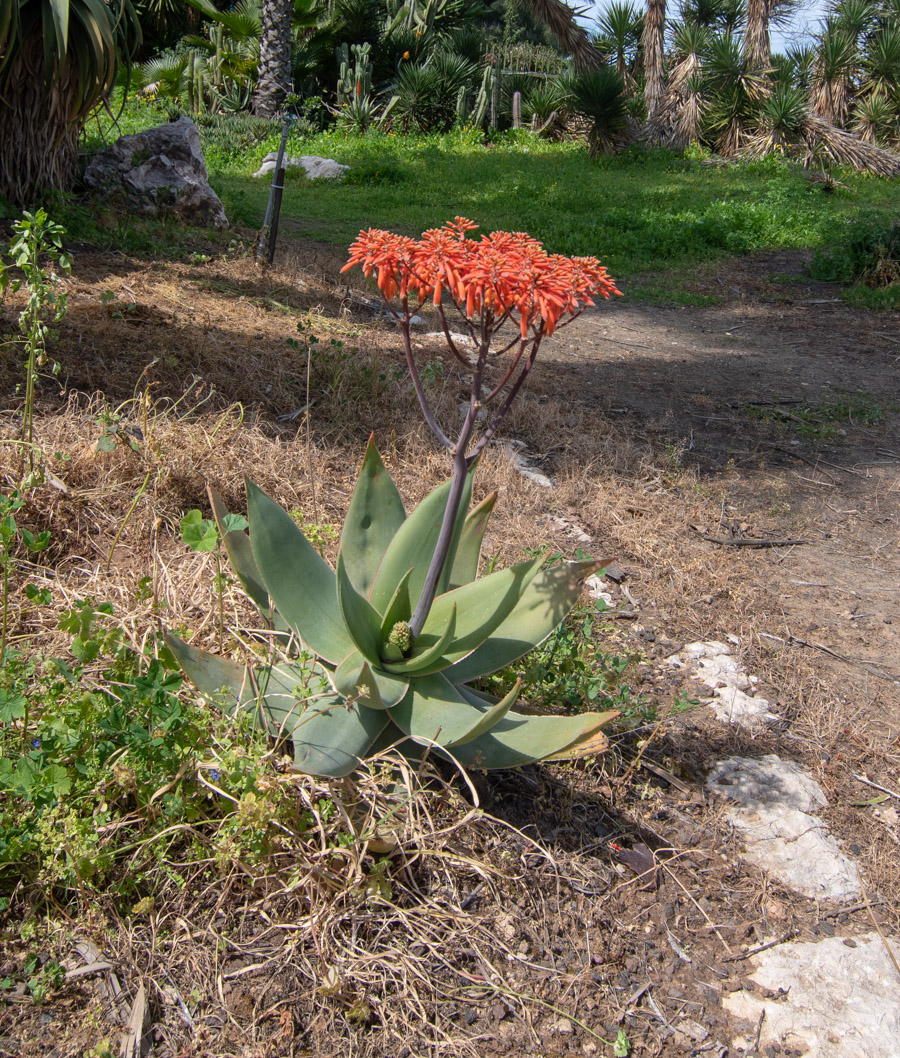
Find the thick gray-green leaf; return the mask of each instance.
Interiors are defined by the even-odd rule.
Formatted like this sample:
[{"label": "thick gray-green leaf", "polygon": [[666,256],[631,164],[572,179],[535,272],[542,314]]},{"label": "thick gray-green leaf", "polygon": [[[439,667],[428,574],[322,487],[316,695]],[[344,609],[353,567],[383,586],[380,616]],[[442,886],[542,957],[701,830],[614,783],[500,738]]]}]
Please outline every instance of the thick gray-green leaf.
[{"label": "thick gray-green leaf", "polygon": [[423,739],[445,746],[450,746],[466,736],[493,707],[488,704],[468,699],[442,675],[438,673],[414,678],[404,699],[390,710],[391,719],[409,737]]},{"label": "thick gray-green leaf", "polygon": [[252,549],[262,580],[275,606],[287,623],[311,650],[332,664],[336,664],[355,648],[345,624],[338,601],[335,575],[286,512],[248,479],[247,487]]},{"label": "thick gray-green leaf", "polygon": [[401,662],[395,663],[385,662],[384,666],[388,671],[409,676],[416,675],[423,675],[439,671],[444,668],[448,667],[449,662],[445,659],[444,654],[455,639],[456,629],[456,607],[452,606],[447,625],[443,633],[424,650],[415,650],[409,658]]},{"label": "thick gray-green leaf", "polygon": [[395,624],[409,621],[412,612],[408,586],[409,579],[413,569],[409,569],[401,580],[396,589],[384,612],[381,629],[380,639],[382,644],[386,643]]},{"label": "thick gray-green leaf", "polygon": [[381,709],[389,708],[401,700],[406,693],[409,685],[409,678],[389,673],[380,668],[370,665],[359,651],[354,651],[338,665],[331,678],[336,691],[345,698],[359,698],[368,708]]},{"label": "thick gray-green leaf", "polygon": [[341,777],[353,772],[380,742],[380,737],[389,723],[388,712],[370,709],[355,703],[349,706],[335,699],[321,703],[311,703],[299,718],[291,733],[294,749],[294,768],[307,774],[329,777]]},{"label": "thick gray-green leaf", "polygon": [[475,580],[484,534],[499,493],[494,491],[469,512],[466,518],[459,541],[449,580],[449,588],[452,589]]},{"label": "thick gray-green leaf", "polygon": [[561,564],[542,571],[529,584],[516,607],[494,630],[484,643],[445,673],[455,683],[464,683],[504,668],[544,641],[567,615],[578,600],[584,581],[601,563],[589,560]]},{"label": "thick gray-green leaf", "polygon": [[[448,480],[428,494],[409,515],[392,538],[379,567],[369,598],[376,610],[383,614],[405,572],[412,568],[408,588],[413,610],[420,595],[435,548],[445,510],[451,484]],[[463,526],[472,484],[472,472],[467,475],[454,533],[454,538],[445,568],[448,579],[458,538]]]},{"label": "thick gray-green leaf", "polygon": [[479,737],[495,726],[509,711],[518,698],[522,687],[522,680],[517,680],[513,687],[503,699],[495,702],[486,702],[484,698],[472,692],[470,688],[461,685],[456,688],[467,701],[481,713],[480,719],[473,726],[455,745],[462,745]]},{"label": "thick gray-green leaf", "polygon": [[615,712],[599,714],[593,713],[562,717],[530,716],[510,712],[486,733],[449,751],[453,758],[464,766],[481,769],[511,768],[545,759],[568,759],[604,752],[608,747],[608,741],[600,728],[619,714]]},{"label": "thick gray-green leaf", "polygon": [[210,484],[207,489],[215,520],[229,559],[243,588],[256,605],[267,622],[271,620],[271,603],[253,554],[249,537],[243,532],[225,530],[226,519],[229,513],[223,498]]},{"label": "thick gray-green leaf", "polygon": [[[457,613],[455,636],[444,652],[445,668],[458,662],[479,647],[516,608],[543,561],[539,558],[507,569],[498,571],[439,596],[434,602],[415,646],[424,651],[438,641],[442,634],[451,611],[455,606]],[[453,683],[466,682],[452,675]]]},{"label": "thick gray-green leaf", "polygon": [[338,557],[336,573],[338,600],[346,629],[359,650],[372,664],[378,664],[380,660],[381,645],[381,617],[365,597],[358,593],[351,583],[342,552]]},{"label": "thick gray-green leaf", "polygon": [[361,595],[368,597],[388,545],[406,517],[399,493],[370,437],[363,462],[341,535],[340,551],[346,565],[348,575],[353,586]]},{"label": "thick gray-green leaf", "polygon": [[164,639],[181,667],[203,696],[219,705],[230,714],[234,714],[241,703],[255,696],[248,668],[228,659],[220,657],[186,643],[172,633],[164,632]]}]

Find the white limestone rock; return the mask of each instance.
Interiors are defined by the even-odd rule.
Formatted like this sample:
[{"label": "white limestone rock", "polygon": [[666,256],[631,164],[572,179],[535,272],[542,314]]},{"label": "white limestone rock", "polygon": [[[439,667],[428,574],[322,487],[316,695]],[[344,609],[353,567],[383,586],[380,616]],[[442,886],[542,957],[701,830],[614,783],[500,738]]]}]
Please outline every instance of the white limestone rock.
[{"label": "white limestone rock", "polygon": [[769,701],[763,697],[750,693],[758,680],[742,671],[728,644],[716,640],[688,644],[678,653],[668,658],[667,662],[675,667],[689,669],[695,678],[709,687],[713,695],[710,701],[719,720],[751,727],[765,720],[778,719],[771,710]]},{"label": "white limestone rock", "polygon": [[[897,1001],[900,978],[880,936],[872,933],[848,941],[837,937],[815,942],[779,944],[752,957],[750,979],[772,993],[784,988],[788,994],[777,1001],[760,998],[742,990],[723,997],[723,1006],[732,1015],[758,1025],[761,1012],[765,1010],[760,1037],[761,1050],[771,1045],[798,1050],[807,1058],[900,1058],[900,1006]],[[734,1040],[734,1049],[739,1055],[756,1040]],[[900,945],[890,940],[896,958],[900,959]]]},{"label": "white limestone rock", "polygon": [[727,818],[741,834],[745,844],[744,859],[764,869],[795,891],[810,898],[844,901],[860,897],[860,884],[854,863],[843,853],[823,822],[813,813],[828,803],[818,783],[795,763],[783,761],[773,754],[761,758],[733,757],[718,763],[707,779],[708,788],[737,802],[727,811]]},{"label": "white limestone rock", "polygon": [[[295,168],[303,168],[308,179],[341,179],[350,167],[332,160],[318,156],[302,156],[300,157],[285,157],[283,161],[284,169]],[[253,173],[253,177],[262,177],[271,173],[275,170],[277,159],[277,152],[270,152],[265,156],[259,169]]]}]

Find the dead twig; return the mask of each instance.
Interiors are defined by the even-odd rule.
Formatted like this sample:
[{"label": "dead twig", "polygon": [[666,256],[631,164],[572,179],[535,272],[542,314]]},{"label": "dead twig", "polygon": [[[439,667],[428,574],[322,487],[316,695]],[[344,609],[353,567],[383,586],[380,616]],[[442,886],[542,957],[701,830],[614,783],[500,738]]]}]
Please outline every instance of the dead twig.
[{"label": "dead twig", "polygon": [[761,548],[804,545],[813,543],[813,541],[801,539],[776,539],[772,540],[752,538],[727,538],[715,537],[701,533],[702,538],[710,542],[724,546],[756,548]]},{"label": "dead twig", "polygon": [[874,788],[899,800],[900,800],[900,794],[866,778],[861,775],[855,774],[854,778],[860,782]]},{"label": "dead twig", "polygon": [[779,944],[783,943],[796,935],[796,931],[790,930],[779,937],[768,942],[753,948],[745,952],[723,957],[722,962],[732,962],[741,961],[751,957]]}]

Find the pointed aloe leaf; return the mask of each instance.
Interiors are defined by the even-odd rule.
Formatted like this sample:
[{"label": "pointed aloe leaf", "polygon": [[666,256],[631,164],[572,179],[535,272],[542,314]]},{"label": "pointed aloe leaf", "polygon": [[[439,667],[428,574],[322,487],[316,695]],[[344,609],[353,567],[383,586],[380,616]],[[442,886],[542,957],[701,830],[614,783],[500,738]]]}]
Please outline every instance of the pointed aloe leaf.
[{"label": "pointed aloe leaf", "polygon": [[476,699],[469,700],[441,674],[436,674],[414,678],[404,699],[390,710],[391,719],[408,737],[423,739],[444,746],[450,746],[465,738],[468,732],[480,722],[482,718],[492,707],[486,702],[478,704]]},{"label": "pointed aloe leaf", "polygon": [[[454,665],[483,644],[514,610],[540,567],[543,559],[539,558],[492,574],[464,585],[436,598],[415,645],[423,651],[434,645],[443,633],[451,609],[455,606],[457,610],[456,630],[453,640],[444,651],[443,656],[447,665]],[[453,683],[466,682],[454,676]]]},{"label": "pointed aloe leaf", "polygon": [[271,603],[254,557],[249,537],[241,530],[226,531],[225,526],[226,518],[229,512],[223,498],[209,483],[207,489],[217,527],[224,544],[229,559],[243,588],[259,609],[264,619],[270,621]]},{"label": "pointed aloe leaf", "polygon": [[476,576],[484,534],[499,493],[494,491],[483,500],[473,509],[467,515],[459,541],[448,584],[451,589],[473,581]]},{"label": "pointed aloe leaf", "polygon": [[517,605],[481,645],[446,673],[454,683],[467,683],[476,678],[502,669],[533,649],[547,638],[567,615],[578,600],[585,578],[608,562],[588,561],[561,564],[542,571],[529,584]]},{"label": "pointed aloe leaf", "polygon": [[518,698],[523,682],[519,679],[505,697],[492,704],[463,685],[456,688],[476,709],[483,710],[486,705],[488,710],[483,712],[477,723],[454,745],[463,745],[483,735],[496,725],[509,711]]},{"label": "pointed aloe leaf", "polygon": [[163,637],[181,667],[203,696],[220,705],[228,714],[234,714],[242,703],[255,697],[249,670],[246,666],[210,653],[186,643],[171,633],[166,632]]},{"label": "pointed aloe leaf", "polygon": [[340,663],[332,675],[332,682],[339,694],[346,698],[358,698],[364,705],[374,709],[383,709],[392,707],[406,695],[410,679],[389,673],[370,665],[359,651],[355,651]]},{"label": "pointed aloe leaf", "polygon": [[332,696],[327,671],[315,662],[296,663],[265,667],[255,670],[185,643],[168,632],[164,638],[185,672],[201,693],[233,715],[239,708],[255,712],[260,725],[273,737],[280,737],[290,717],[309,700]]},{"label": "pointed aloe leaf", "polygon": [[451,608],[447,625],[443,633],[426,649],[415,652],[406,660],[396,663],[385,662],[384,666],[388,671],[409,676],[430,674],[447,667],[449,663],[444,657],[444,653],[455,638],[456,626],[456,605]]},{"label": "pointed aloe leaf", "polygon": [[368,597],[381,561],[391,540],[406,517],[399,493],[370,437],[363,462],[344,525],[340,545],[340,552],[344,559],[350,581],[358,593]]},{"label": "pointed aloe leaf", "polygon": [[380,640],[382,644],[386,643],[391,632],[397,622],[408,622],[412,612],[408,583],[413,570],[409,569],[398,584],[393,596],[385,609],[381,627]]},{"label": "pointed aloe leaf", "polygon": [[[451,483],[446,481],[428,494],[409,515],[394,535],[380,564],[369,598],[376,610],[383,613],[406,571],[413,567],[408,584],[409,596],[414,608],[422,589],[430,562],[433,555],[443,518]],[[460,505],[455,537],[461,532],[472,484],[471,471],[467,476],[463,500]],[[451,543],[446,569],[452,564],[455,544]],[[439,583],[438,590],[443,590]]]},{"label": "pointed aloe leaf", "polygon": [[301,772],[318,776],[341,777],[353,772],[379,743],[381,736],[389,722],[387,713],[382,710],[374,710],[356,703],[349,706],[337,698],[309,704],[289,733],[294,746],[294,767]]},{"label": "pointed aloe leaf", "polygon": [[262,579],[275,606],[287,623],[311,650],[334,665],[355,648],[346,626],[338,602],[335,575],[286,512],[248,479],[247,485],[252,551]]},{"label": "pointed aloe leaf", "polygon": [[608,748],[608,740],[601,730],[602,726],[617,716],[617,712],[579,714],[575,716],[531,716],[510,712],[487,732],[472,740],[450,750],[450,755],[463,766],[482,769],[510,768],[545,759],[568,759],[603,752]]},{"label": "pointed aloe leaf", "polygon": [[358,593],[351,582],[342,553],[338,555],[336,575],[338,601],[346,628],[359,651],[371,662],[377,664],[380,659],[382,617],[364,597]]}]

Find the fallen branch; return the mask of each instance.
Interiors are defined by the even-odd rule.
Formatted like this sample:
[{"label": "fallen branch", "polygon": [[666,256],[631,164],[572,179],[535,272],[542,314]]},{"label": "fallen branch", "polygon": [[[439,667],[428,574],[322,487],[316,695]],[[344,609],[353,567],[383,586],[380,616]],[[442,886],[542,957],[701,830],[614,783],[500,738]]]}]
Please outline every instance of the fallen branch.
[{"label": "fallen branch", "polygon": [[798,539],[770,539],[735,537],[719,537],[710,535],[692,526],[701,536],[706,541],[725,546],[759,548],[804,545],[814,543],[810,540]]}]

